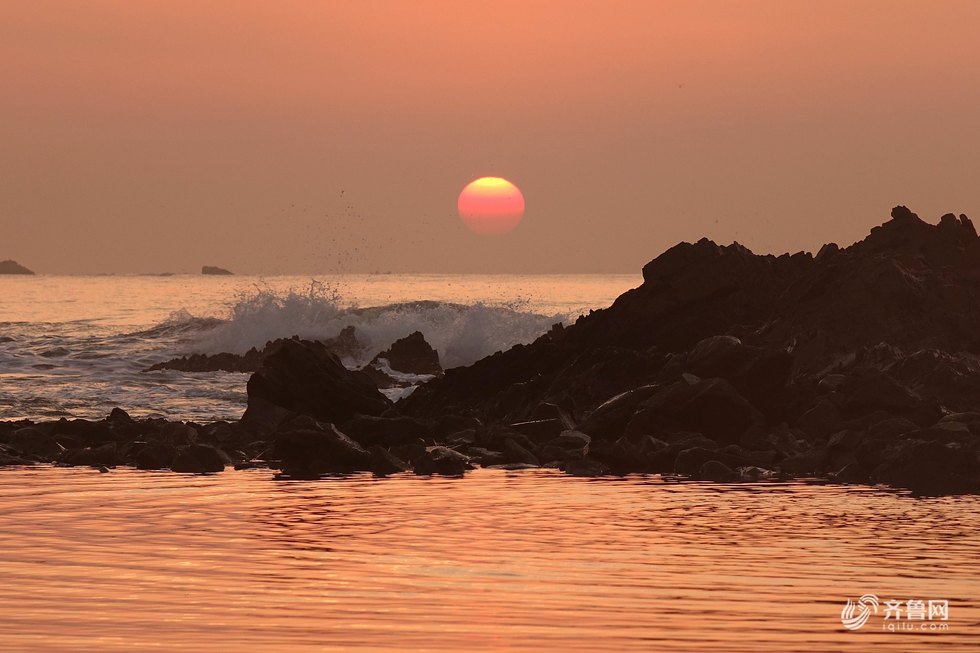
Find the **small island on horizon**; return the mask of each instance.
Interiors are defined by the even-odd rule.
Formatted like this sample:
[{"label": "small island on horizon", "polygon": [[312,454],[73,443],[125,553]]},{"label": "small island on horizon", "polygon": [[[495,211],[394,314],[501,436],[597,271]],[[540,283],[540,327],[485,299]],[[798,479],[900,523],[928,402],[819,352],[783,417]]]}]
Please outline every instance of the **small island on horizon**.
[{"label": "small island on horizon", "polygon": [[13,260],[0,261],[0,275],[35,275],[35,272]]}]

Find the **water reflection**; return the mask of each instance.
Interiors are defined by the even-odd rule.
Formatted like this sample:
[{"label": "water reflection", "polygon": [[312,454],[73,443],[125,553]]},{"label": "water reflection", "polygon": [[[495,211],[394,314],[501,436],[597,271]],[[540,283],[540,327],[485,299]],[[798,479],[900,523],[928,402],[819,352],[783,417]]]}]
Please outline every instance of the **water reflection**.
[{"label": "water reflection", "polygon": [[[265,469],[203,477],[116,470],[106,476],[80,468],[0,471],[0,626],[11,649],[130,650],[156,647],[209,650],[318,650],[349,647],[445,650],[582,650],[763,651],[975,649],[980,633],[979,499],[920,499],[864,488],[799,484],[719,485],[665,482],[656,477],[572,479],[545,470],[516,473],[479,469],[463,479],[352,476],[316,482],[274,481]],[[845,600],[869,592],[892,598],[949,598],[950,630],[943,633],[844,632],[838,617]]]}]

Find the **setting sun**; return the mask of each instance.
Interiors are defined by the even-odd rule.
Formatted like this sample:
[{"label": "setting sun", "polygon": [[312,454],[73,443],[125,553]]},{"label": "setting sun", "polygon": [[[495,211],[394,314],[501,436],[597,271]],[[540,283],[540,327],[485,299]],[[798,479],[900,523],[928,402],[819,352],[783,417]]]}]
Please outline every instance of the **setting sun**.
[{"label": "setting sun", "polygon": [[523,216],[525,208],[525,200],[517,186],[505,179],[498,177],[483,177],[470,182],[460,193],[457,204],[459,216],[469,229],[478,234],[490,235],[508,233],[518,226]]}]

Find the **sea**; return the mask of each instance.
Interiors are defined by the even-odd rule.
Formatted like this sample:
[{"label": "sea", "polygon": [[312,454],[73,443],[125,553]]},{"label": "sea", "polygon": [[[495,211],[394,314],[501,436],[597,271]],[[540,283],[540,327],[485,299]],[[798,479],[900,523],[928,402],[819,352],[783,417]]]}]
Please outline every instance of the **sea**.
[{"label": "sea", "polygon": [[[0,651],[598,651],[761,652],[980,651],[980,499],[973,497],[918,498],[888,488],[836,485],[814,480],[720,484],[649,475],[577,479],[555,470],[476,469],[459,478],[356,474],[309,481],[283,480],[267,469],[235,470],[209,475],[43,466],[0,468]],[[328,338],[352,324],[366,349],[349,367],[361,365],[398,338],[417,330],[437,349],[445,367],[467,364],[603,307],[641,281],[639,275],[563,276],[338,275],[322,277],[0,277],[0,419],[102,418],[116,405],[135,415],[201,421],[238,418],[245,407],[247,374],[144,372],[151,364],[189,353],[243,352],[278,337]]]},{"label": "sea", "polygon": [[333,338],[350,325],[364,348],[357,358],[343,361],[351,368],[360,367],[399,338],[418,330],[437,351],[444,368],[470,364],[485,356],[535,339],[557,323],[571,324],[579,315],[610,305],[619,294],[641,283],[640,275],[407,275],[381,274],[305,277],[202,276],[0,276],[0,419],[104,418],[117,405],[133,415],[200,421],[240,418],[246,403],[247,374],[222,372],[190,374],[172,371],[144,371],[155,363],[190,354],[241,353],[275,339],[297,335],[309,339]]}]

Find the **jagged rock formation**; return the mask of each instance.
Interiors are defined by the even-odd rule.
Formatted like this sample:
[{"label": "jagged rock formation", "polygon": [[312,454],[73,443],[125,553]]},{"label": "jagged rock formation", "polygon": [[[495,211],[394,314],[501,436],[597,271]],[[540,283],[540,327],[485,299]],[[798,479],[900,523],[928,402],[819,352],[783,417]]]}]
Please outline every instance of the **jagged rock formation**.
[{"label": "jagged rock formation", "polygon": [[[258,371],[266,357],[282,343],[283,338],[268,342],[261,350],[252,347],[243,355],[229,353],[209,354],[195,354],[157,363],[143,371],[149,372],[160,370],[175,370],[183,372],[196,373],[219,371],[249,373]],[[363,345],[358,341],[354,326],[347,326],[336,337],[320,341],[325,347],[335,354],[342,357],[355,356],[363,350]]]},{"label": "jagged rock formation", "polygon": [[[450,369],[393,406],[363,373],[346,370],[324,344],[286,339],[267,354],[248,384],[249,407],[240,423],[203,426],[132,421],[121,411],[98,423],[0,424],[0,465],[53,459],[66,464],[109,465],[114,462],[204,472],[225,465],[223,455],[192,446],[216,447],[241,465],[270,464],[297,478],[355,471],[461,475],[474,465],[514,468],[554,465],[575,476],[657,472],[731,483],[816,475],[842,483],[883,483],[925,494],[980,493],[980,238],[967,216],[944,215],[937,226],[925,223],[905,207],[895,207],[890,220],[850,247],[824,246],[817,255],[758,256],[738,244],[719,246],[707,240],[674,247],[644,266],[644,284],[564,329],[559,325],[533,343],[495,354],[467,367]],[[432,359],[420,335],[412,334],[409,361]]]},{"label": "jagged rock formation", "polygon": [[35,273],[31,270],[21,265],[13,260],[0,261],[0,274],[11,275],[34,275]]}]

